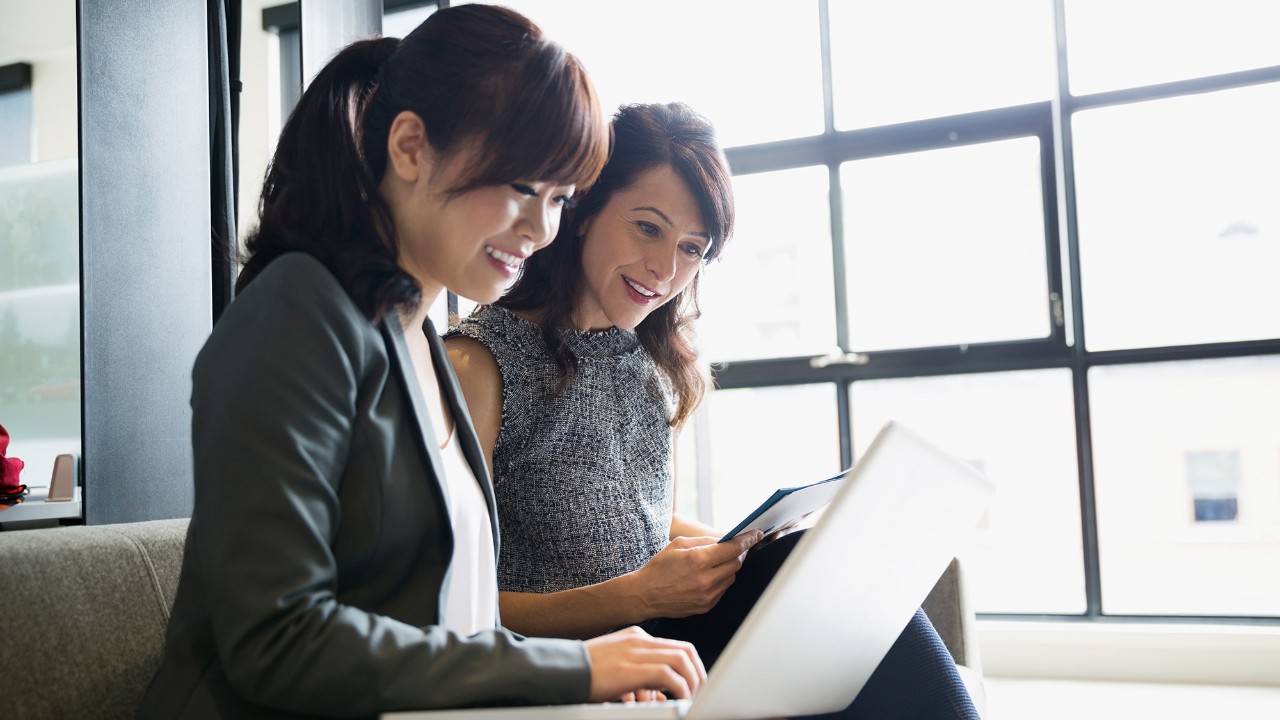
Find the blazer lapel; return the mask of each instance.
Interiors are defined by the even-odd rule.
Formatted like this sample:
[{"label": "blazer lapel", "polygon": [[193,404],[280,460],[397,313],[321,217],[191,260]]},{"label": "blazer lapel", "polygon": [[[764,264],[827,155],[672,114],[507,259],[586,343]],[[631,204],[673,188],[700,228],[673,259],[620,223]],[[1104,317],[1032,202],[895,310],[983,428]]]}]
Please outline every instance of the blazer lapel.
[{"label": "blazer lapel", "polygon": [[444,479],[444,468],[437,439],[430,422],[424,397],[417,379],[403,334],[403,329],[398,314],[393,310],[385,315],[382,327],[391,360],[399,373],[407,394],[412,412],[412,420],[418,431],[416,438],[422,449],[429,459],[431,474],[444,500],[444,512],[448,515],[449,500],[448,489]]},{"label": "blazer lapel", "polygon": [[422,328],[428,340],[438,377],[455,423],[455,435],[485,497],[488,505],[496,556],[499,552],[500,536],[495,498],[489,474],[467,406],[442,340],[428,317]]}]

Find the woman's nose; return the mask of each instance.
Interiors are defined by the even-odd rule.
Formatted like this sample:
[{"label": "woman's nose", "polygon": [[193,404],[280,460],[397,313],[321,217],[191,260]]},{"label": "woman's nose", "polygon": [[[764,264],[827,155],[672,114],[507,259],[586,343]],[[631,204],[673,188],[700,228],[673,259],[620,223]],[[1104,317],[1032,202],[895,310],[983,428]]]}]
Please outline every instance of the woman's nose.
[{"label": "woman's nose", "polygon": [[669,282],[675,275],[678,263],[678,246],[661,245],[653,248],[646,261],[647,268],[659,282]]},{"label": "woman's nose", "polygon": [[522,237],[530,241],[535,245],[535,249],[539,249],[550,243],[553,238],[558,227],[560,216],[559,208],[548,208],[542,203],[531,203],[531,207],[522,213],[518,222],[517,231]]}]

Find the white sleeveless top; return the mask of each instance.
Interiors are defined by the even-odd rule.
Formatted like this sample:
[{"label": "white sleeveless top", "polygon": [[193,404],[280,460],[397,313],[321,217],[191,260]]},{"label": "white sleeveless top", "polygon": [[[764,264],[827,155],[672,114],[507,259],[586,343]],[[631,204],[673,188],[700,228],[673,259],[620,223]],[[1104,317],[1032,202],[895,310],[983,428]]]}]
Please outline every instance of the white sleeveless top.
[{"label": "white sleeveless top", "polygon": [[455,428],[441,451],[454,542],[449,585],[442,614],[442,626],[466,636],[497,626],[497,591],[495,551],[487,502],[473,473],[461,451]]}]

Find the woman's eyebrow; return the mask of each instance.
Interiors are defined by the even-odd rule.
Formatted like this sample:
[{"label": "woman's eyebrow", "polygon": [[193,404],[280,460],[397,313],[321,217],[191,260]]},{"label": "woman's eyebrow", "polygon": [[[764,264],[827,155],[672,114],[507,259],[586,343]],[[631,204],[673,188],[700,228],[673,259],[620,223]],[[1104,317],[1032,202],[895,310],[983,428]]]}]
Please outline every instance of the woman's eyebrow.
[{"label": "woman's eyebrow", "polygon": [[667,215],[657,208],[652,206],[642,206],[633,208],[633,211],[648,211],[657,215],[669,226],[674,227],[674,223]]},{"label": "woman's eyebrow", "polygon": [[[674,223],[667,215],[657,208],[652,206],[641,206],[633,208],[633,211],[648,211],[653,213],[660,217],[668,226],[675,227]],[[711,238],[710,233],[706,232],[697,232],[689,234],[705,239],[710,242]]]}]

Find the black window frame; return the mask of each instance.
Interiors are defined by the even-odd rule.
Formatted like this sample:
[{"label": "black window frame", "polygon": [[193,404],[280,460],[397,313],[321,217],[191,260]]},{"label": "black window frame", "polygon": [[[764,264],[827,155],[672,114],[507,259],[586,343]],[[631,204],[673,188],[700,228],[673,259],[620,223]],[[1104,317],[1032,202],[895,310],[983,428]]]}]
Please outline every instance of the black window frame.
[{"label": "black window frame", "polygon": [[[1088,378],[1090,368],[1143,363],[1280,355],[1280,338],[1102,351],[1087,351],[1082,297],[1071,122],[1075,113],[1100,107],[1134,103],[1263,84],[1280,83],[1280,65],[1080,96],[1069,93],[1064,0],[1054,0],[1054,28],[1058,66],[1056,94],[1048,101],[879,127],[837,131],[834,124],[828,0],[819,0],[825,125],[821,136],[725,149],[735,176],[811,166],[827,166],[830,178],[831,229],[838,347],[845,354],[817,364],[811,356],[715,362],[711,365],[716,390],[830,383],[837,395],[840,467],[853,464],[852,384],[868,380],[1050,369],[1070,369],[1074,406],[1086,609],[1080,614],[1034,613],[978,613],[983,619],[1195,623],[1280,625],[1280,616],[1113,614],[1103,612]],[[840,164],[852,160],[1028,136],[1039,137],[1049,299],[1046,303],[1051,329],[1047,337],[1001,342],[854,353],[848,334]]]}]

